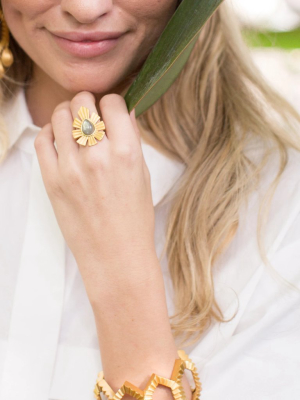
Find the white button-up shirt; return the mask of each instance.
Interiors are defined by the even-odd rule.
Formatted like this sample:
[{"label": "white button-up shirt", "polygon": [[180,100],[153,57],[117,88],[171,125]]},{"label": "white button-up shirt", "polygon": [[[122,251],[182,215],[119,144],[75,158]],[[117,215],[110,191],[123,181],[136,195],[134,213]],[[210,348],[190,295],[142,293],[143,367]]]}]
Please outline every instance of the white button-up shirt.
[{"label": "white button-up shirt", "polygon": [[[94,317],[76,262],[60,231],[43,184],[33,142],[40,128],[34,125],[28,110],[23,89],[2,109],[11,141],[8,156],[0,166],[0,394],[0,400],[94,400],[93,391],[97,375],[102,368]],[[213,323],[197,343],[185,349],[196,364],[203,386],[202,399],[213,400],[267,399],[278,400],[300,400],[300,293],[295,291],[290,291],[271,275],[270,268],[265,267],[259,253],[256,234],[258,209],[262,196],[276,171],[276,156],[262,175],[260,187],[250,196],[248,205],[242,208],[240,222],[236,236],[217,262],[213,270],[216,298],[226,318],[230,318],[239,307],[236,316],[228,323]],[[273,198],[264,238],[267,254],[274,269],[300,289],[300,154],[291,150],[288,164]],[[158,257],[163,249],[165,220],[170,203],[161,201],[174,190],[185,168],[180,162],[172,160],[142,141],[142,149],[151,177],[152,192],[156,218],[155,240]],[[168,272],[167,261],[166,256],[161,260],[169,314],[174,312],[172,283]],[[254,159],[260,151],[255,146],[248,151]]]}]

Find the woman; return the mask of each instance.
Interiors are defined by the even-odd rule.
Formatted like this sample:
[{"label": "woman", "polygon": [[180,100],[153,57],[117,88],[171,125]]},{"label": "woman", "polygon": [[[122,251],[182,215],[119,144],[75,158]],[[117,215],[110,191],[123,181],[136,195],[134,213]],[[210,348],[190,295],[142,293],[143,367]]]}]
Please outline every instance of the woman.
[{"label": "woman", "polygon": [[[128,114],[123,96],[178,5],[176,0],[162,2],[141,0],[96,1],[62,0],[38,1],[2,0],[2,9],[12,36],[10,46],[16,59],[2,80],[3,105],[1,184],[1,362],[1,399],[70,400],[92,399],[96,373],[103,368],[106,380],[116,393],[126,379],[143,390],[153,372],[169,379],[178,349],[183,348],[198,368],[203,387],[203,399],[269,398],[276,399],[298,399],[300,388],[296,373],[300,364],[299,339],[299,275],[300,188],[299,183],[299,137],[295,127],[300,120],[294,109],[267,87],[251,63],[234,23],[223,4],[205,26],[185,67],[168,92],[136,121],[134,111]],[[72,136],[73,122],[82,106],[99,113],[105,124],[105,137],[94,146],[80,146]],[[187,398],[191,398],[192,377],[186,371],[181,380]],[[154,394],[155,400],[172,398],[169,388],[159,385]],[[112,32],[120,38],[108,42],[104,52],[102,32]],[[278,272],[284,282],[270,275],[272,271]],[[270,261],[272,268],[264,267]]]}]

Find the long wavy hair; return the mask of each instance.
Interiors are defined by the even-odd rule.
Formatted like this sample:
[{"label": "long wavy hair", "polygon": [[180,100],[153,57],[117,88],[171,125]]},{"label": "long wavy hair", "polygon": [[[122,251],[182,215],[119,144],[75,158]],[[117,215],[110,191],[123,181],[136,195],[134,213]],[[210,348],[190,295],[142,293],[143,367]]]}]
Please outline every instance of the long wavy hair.
[{"label": "long wavy hair", "polygon": [[[239,211],[242,204],[255,189],[261,172],[268,158],[268,150],[257,164],[253,164],[246,155],[245,149],[250,136],[264,143],[272,143],[281,158],[277,175],[269,189],[272,194],[287,164],[287,151],[290,147],[300,150],[300,142],[295,127],[300,121],[300,117],[293,107],[267,85],[249,56],[249,52],[241,36],[238,23],[223,3],[202,29],[197,42],[184,68],[170,88],[156,103],[138,118],[138,123],[143,139],[169,156],[184,163],[186,167],[173,198],[167,221],[165,248],[174,290],[175,313],[169,318],[175,339],[180,337],[182,342],[195,343],[214,320],[225,322],[221,310],[215,299],[212,269],[216,260],[234,236],[239,222]],[[32,62],[11,36],[11,48],[16,60],[1,83],[0,97],[3,104],[22,86],[29,84],[32,76]],[[0,141],[1,159],[5,159],[9,139],[4,126],[0,121]],[[281,118],[283,128],[272,118],[275,114]]]}]

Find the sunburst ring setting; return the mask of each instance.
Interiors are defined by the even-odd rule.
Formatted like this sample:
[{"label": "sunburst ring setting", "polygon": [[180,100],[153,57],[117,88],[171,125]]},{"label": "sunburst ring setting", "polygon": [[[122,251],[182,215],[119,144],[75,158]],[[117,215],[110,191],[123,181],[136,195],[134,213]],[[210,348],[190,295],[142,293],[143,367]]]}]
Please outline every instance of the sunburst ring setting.
[{"label": "sunburst ring setting", "polygon": [[97,140],[100,141],[102,140],[105,134],[104,129],[105,131],[105,125],[98,114],[93,112],[90,117],[90,112],[88,108],[83,106],[79,108],[78,114],[79,118],[76,117],[73,122],[73,129],[72,134],[77,143],[83,146],[89,145],[90,146],[96,145],[98,143]]}]

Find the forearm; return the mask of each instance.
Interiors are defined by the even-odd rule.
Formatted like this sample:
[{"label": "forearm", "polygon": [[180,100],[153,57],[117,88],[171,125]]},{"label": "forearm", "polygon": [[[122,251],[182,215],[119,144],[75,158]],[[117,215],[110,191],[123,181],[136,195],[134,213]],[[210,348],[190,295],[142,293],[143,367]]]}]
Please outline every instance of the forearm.
[{"label": "forearm", "polygon": [[[92,304],[94,312],[98,335],[104,374],[107,381],[115,391],[119,389],[126,379],[143,390],[153,372],[163,377],[170,378],[175,359],[178,358],[177,350],[170,326],[166,302],[163,278],[157,256],[143,257],[143,275],[128,273],[128,280],[105,282],[112,290],[100,290],[96,300]],[[154,394],[156,400],[173,398],[169,390],[159,385]],[[183,375],[182,382],[187,398],[191,398],[190,387],[185,375]],[[133,264],[139,262],[139,257],[131,258],[130,264],[124,262],[130,272],[137,270]]]}]

